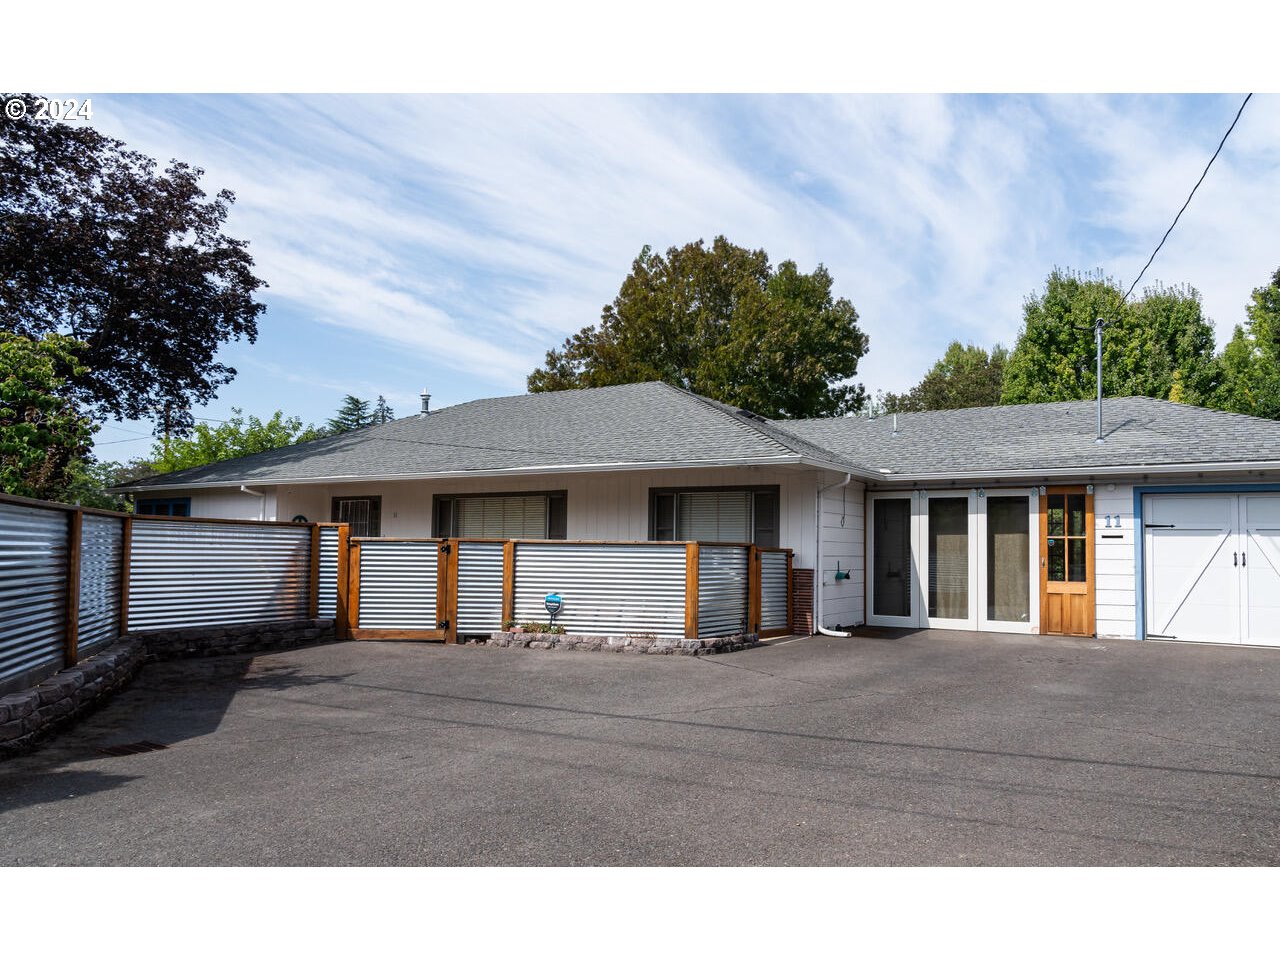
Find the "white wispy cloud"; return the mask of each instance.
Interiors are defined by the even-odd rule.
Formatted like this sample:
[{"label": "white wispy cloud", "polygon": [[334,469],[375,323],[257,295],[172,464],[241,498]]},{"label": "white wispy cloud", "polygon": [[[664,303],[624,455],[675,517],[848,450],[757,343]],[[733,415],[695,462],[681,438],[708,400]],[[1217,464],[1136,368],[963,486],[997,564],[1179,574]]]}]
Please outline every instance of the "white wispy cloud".
[{"label": "white wispy cloud", "polygon": [[[852,299],[873,342],[859,377],[873,387],[901,390],[914,382],[951,339],[1013,342],[1024,296],[1038,288],[1051,267],[1105,268],[1122,278],[1134,275],[1194,181],[1230,117],[1232,98],[824,97],[472,97],[294,97],[101,100],[99,125],[153,156],[180,156],[208,169],[208,182],[237,191],[232,233],[251,240],[270,306],[314,324],[316,339],[337,328],[364,337],[369,353],[334,357],[332,369],[311,370],[311,383],[345,384],[377,351],[403,360],[448,401],[523,389],[523,378],[562,337],[597,319],[644,243],[660,248],[720,234],[810,269],[823,261],[836,278],[836,293]],[[1241,318],[1243,302],[1280,262],[1280,100],[1260,96],[1153,271],[1154,278],[1195,283],[1222,333]]]}]

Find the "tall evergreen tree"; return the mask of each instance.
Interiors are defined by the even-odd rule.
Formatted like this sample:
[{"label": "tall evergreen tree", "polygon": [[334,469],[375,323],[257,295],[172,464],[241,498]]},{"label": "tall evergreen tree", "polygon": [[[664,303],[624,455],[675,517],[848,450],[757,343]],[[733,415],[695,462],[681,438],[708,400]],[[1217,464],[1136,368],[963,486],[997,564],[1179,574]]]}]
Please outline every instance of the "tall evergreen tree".
[{"label": "tall evergreen tree", "polygon": [[395,414],[383,395],[379,395],[373,409],[372,418],[372,422],[379,424],[388,422],[395,419]]},{"label": "tall evergreen tree", "polygon": [[345,432],[369,425],[374,422],[370,402],[347,394],[334,417],[327,421],[328,433],[336,434]]}]

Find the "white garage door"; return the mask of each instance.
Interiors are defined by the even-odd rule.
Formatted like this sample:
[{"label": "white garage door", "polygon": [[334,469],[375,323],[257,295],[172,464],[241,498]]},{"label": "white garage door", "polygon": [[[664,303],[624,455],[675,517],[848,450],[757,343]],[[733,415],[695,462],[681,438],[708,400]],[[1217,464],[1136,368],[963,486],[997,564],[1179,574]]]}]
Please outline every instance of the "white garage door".
[{"label": "white garage door", "polygon": [[1144,502],[1145,598],[1147,637],[1212,642],[1280,645],[1280,494],[1229,494],[1147,495]]}]

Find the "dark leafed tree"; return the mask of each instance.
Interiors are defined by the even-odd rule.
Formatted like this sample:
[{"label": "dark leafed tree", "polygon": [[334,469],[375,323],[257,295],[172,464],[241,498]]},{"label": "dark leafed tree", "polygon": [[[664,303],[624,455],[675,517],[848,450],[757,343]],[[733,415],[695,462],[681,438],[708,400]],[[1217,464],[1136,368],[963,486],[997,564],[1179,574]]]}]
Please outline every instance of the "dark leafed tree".
[{"label": "dark leafed tree", "polygon": [[168,408],[173,429],[190,427],[189,408],[209,401],[237,372],[214,359],[219,346],[236,338],[256,339],[258,315],[265,309],[253,296],[265,284],[255,276],[246,243],[221,232],[235,196],[226,189],[209,198],[199,186],[203,170],[175,160],[160,171],[155,161],[81,123],[35,120],[0,117],[0,328],[34,338],[57,330],[85,343],[82,372],[71,377],[71,389],[95,416],[142,419]]},{"label": "dark leafed tree", "polygon": [[849,383],[869,345],[850,301],[832,296],[832,277],[823,266],[803,274],[794,262],[785,261],[773,269],[764,250],[749,251],[718,236],[709,248],[700,240],[658,255],[646,247],[636,259],[615,300],[604,307],[599,324],[582,329],[546,355],[546,364],[528,376],[528,390],[535,392],[661,380],[771,418],[791,418],[840,415],[858,411],[867,398],[863,386]]},{"label": "dark leafed tree", "polygon": [[1101,316],[1106,322],[1103,356],[1103,389],[1106,396],[1140,395],[1200,405],[1208,403],[1218,390],[1221,374],[1211,323],[1203,316],[1199,295],[1191,286],[1147,288],[1139,299],[1121,304],[1122,292],[1114,280],[1099,274],[1087,275],[1055,270],[1048,277],[1044,292],[1025,301],[1023,327],[1005,367],[1002,403],[1020,403],[1091,399],[1096,392],[1094,321]]},{"label": "dark leafed tree", "polygon": [[370,402],[347,394],[334,417],[327,422],[328,431],[332,434],[342,433],[372,424],[374,420]]},{"label": "dark leafed tree", "polygon": [[943,356],[914,388],[903,394],[886,393],[878,399],[879,412],[888,413],[998,405],[1001,400],[1005,364],[1008,358],[1008,349],[998,344],[989,352],[984,348],[953,341]]},{"label": "dark leafed tree", "polygon": [[372,418],[372,422],[380,424],[388,422],[395,419],[395,414],[383,395],[379,395],[373,409]]},{"label": "dark leafed tree", "polygon": [[1231,411],[1280,420],[1280,268],[1267,284],[1254,290],[1247,311],[1247,321],[1242,325],[1237,325],[1221,356],[1223,379],[1212,406]]}]

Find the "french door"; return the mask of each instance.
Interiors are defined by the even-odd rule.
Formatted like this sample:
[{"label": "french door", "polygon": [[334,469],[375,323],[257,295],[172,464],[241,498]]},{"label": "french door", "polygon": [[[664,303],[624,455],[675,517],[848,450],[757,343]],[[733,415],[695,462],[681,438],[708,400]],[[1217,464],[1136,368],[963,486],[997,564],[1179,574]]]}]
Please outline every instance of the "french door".
[{"label": "french door", "polygon": [[1031,520],[1036,511],[1035,491],[1019,489],[991,491],[919,491],[869,494],[867,564],[870,572],[867,623],[884,626],[943,628],[1009,632],[1033,632],[1038,620],[1038,594],[1031,589],[1037,572]]}]

